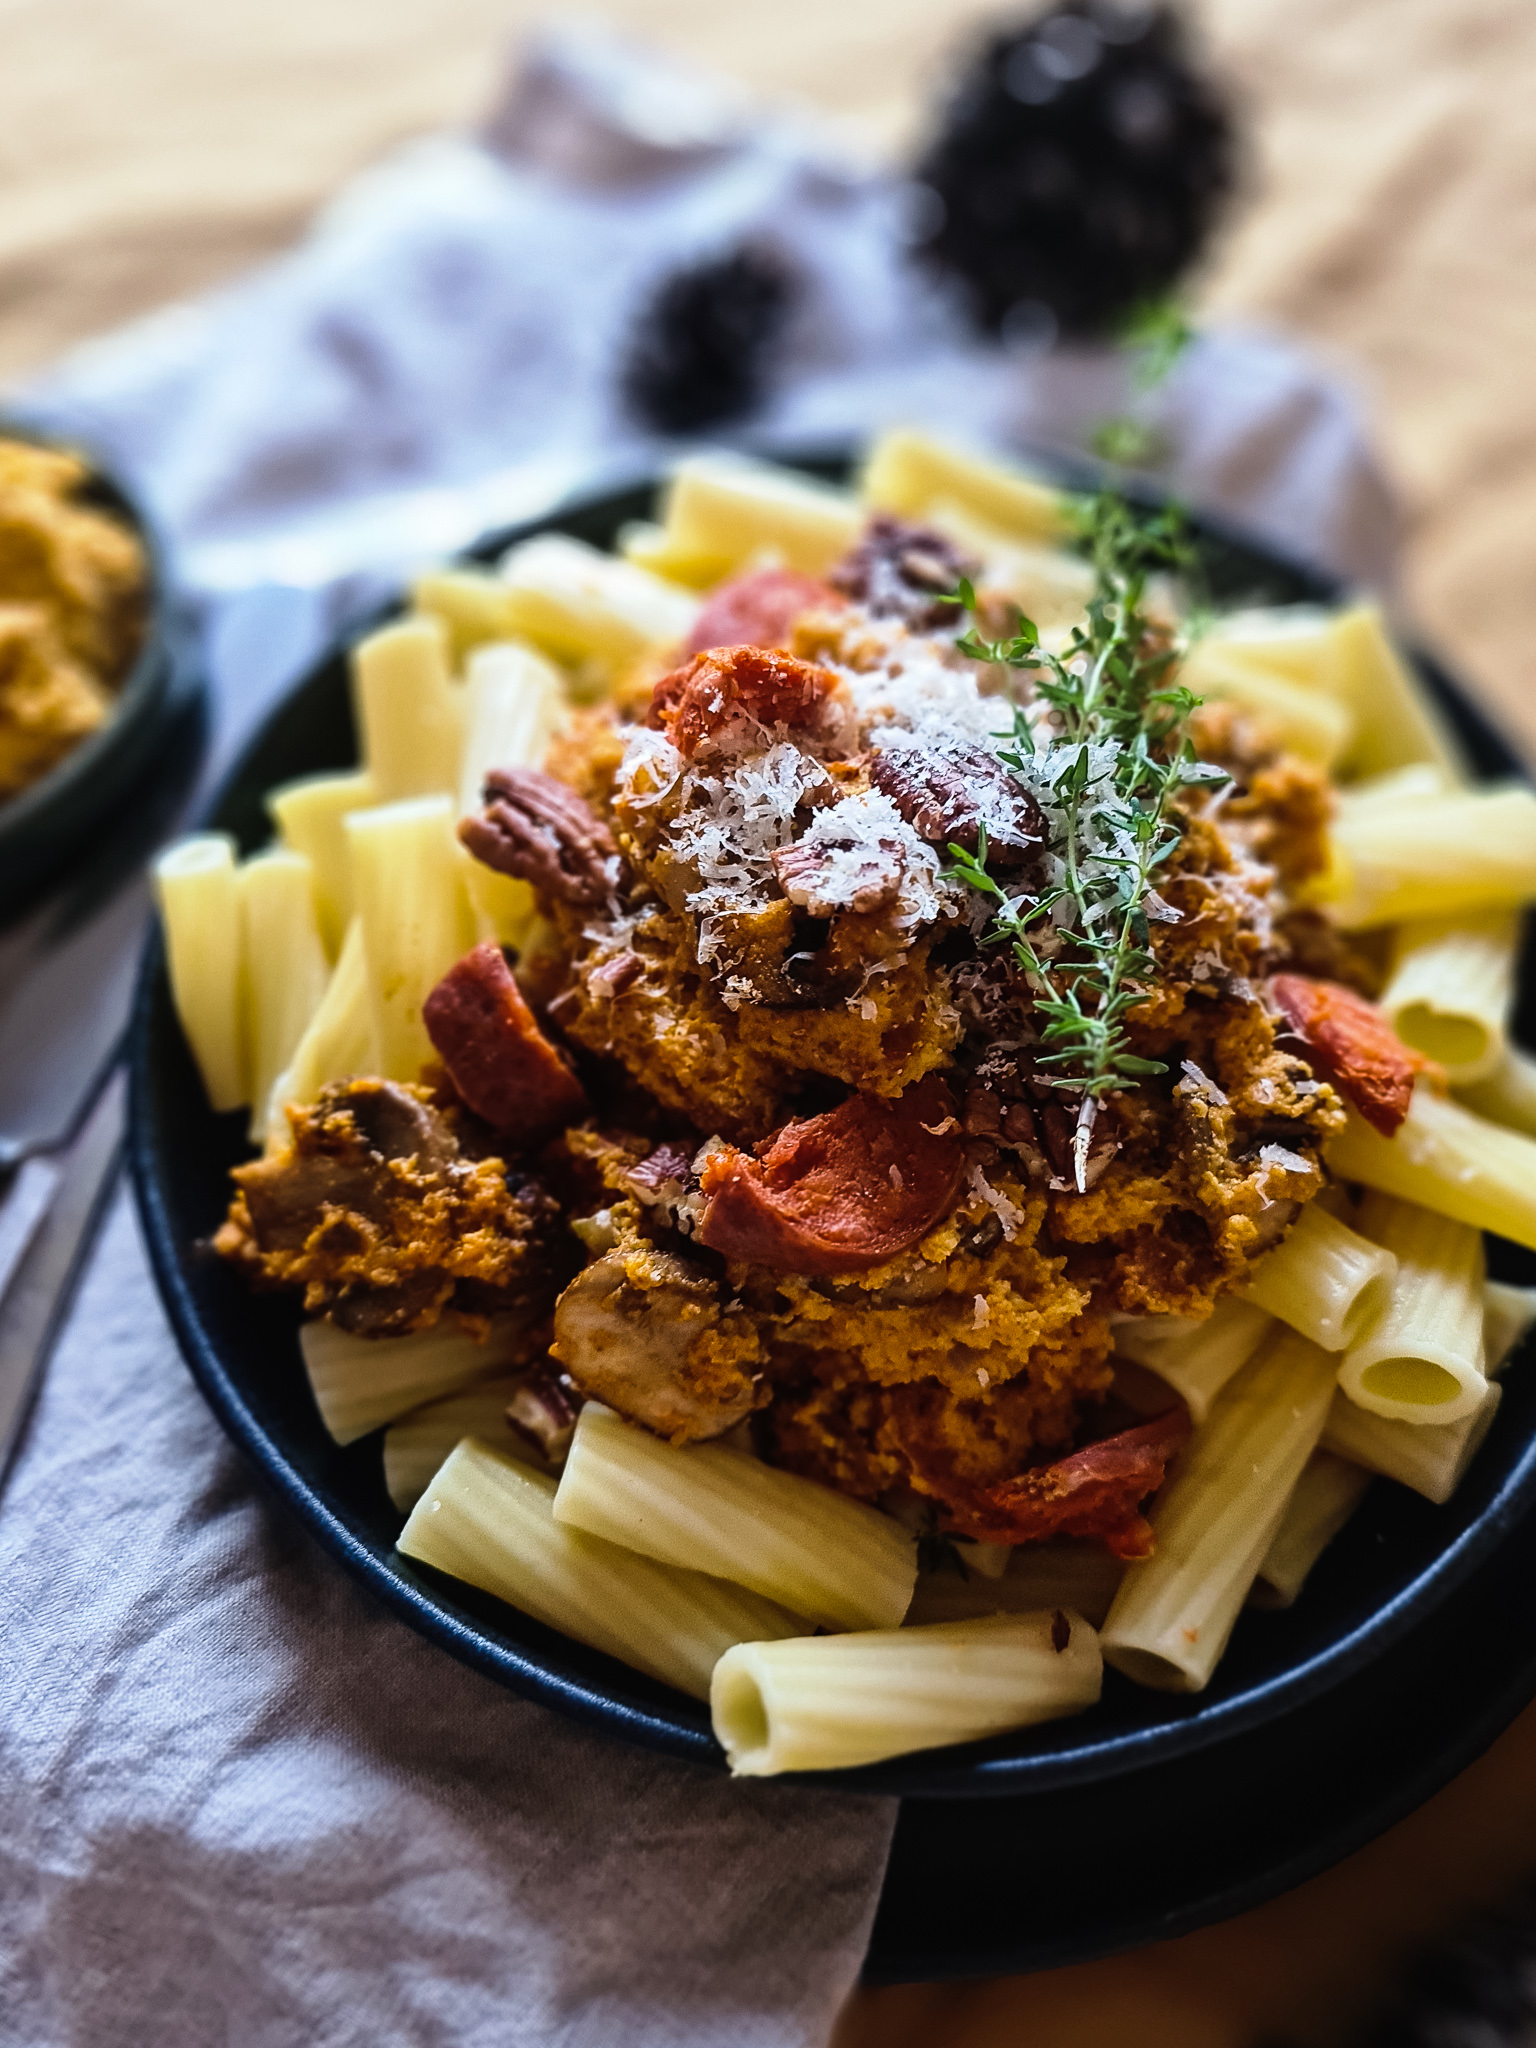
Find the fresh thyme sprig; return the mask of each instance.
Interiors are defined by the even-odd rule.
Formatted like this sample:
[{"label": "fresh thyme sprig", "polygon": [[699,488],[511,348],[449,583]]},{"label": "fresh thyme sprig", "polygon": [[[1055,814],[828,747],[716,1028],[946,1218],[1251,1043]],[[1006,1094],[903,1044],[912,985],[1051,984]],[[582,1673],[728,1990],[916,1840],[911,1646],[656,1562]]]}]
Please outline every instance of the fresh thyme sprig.
[{"label": "fresh thyme sprig", "polygon": [[[1033,988],[1043,1050],[1035,1060],[1053,1086],[1081,1097],[1073,1143],[1076,1182],[1082,1190],[1097,1109],[1104,1097],[1166,1068],[1131,1051],[1126,1019],[1145,999],[1156,968],[1149,942],[1149,918],[1159,913],[1152,881],[1183,836],[1167,815],[1171,800],[1184,788],[1223,781],[1222,772],[1198,761],[1183,730],[1199,699],[1167,679],[1181,649],[1156,629],[1144,610],[1147,581],[1154,568],[1182,566],[1188,552],[1181,521],[1174,511],[1145,516],[1114,495],[1101,494],[1084,508],[1083,534],[1096,575],[1086,619],[1060,655],[1042,648],[1033,622],[1021,618],[1012,637],[989,644],[971,628],[956,644],[971,657],[1033,674],[1035,704],[1014,706],[1012,731],[998,735],[998,753],[1060,818],[1049,848],[1059,873],[1041,893],[1012,895],[988,872],[986,831],[980,827],[975,855],[951,842],[946,872],[997,906],[983,945],[1008,944]],[[962,579],[957,600],[974,616],[976,592]]]}]

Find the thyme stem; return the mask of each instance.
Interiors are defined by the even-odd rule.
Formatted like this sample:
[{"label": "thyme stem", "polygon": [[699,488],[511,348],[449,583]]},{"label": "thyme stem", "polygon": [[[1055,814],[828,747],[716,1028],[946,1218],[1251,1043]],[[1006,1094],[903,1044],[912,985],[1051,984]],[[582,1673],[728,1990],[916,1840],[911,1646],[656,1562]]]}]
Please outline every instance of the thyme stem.
[{"label": "thyme stem", "polygon": [[[988,872],[984,829],[974,856],[952,843],[949,873],[997,905],[983,945],[1007,942],[1033,988],[1042,1049],[1035,1062],[1053,1086],[1081,1095],[1072,1142],[1075,1184],[1083,1192],[1097,1115],[1104,1097],[1166,1068],[1132,1052],[1124,1020],[1144,1002],[1157,969],[1148,942],[1148,902],[1154,874],[1181,842],[1167,815],[1171,799],[1183,788],[1222,781],[1222,772],[1196,760],[1184,730],[1198,700],[1166,679],[1181,650],[1155,629],[1143,606],[1150,570],[1182,564],[1188,553],[1177,514],[1141,515],[1119,498],[1103,493],[1088,506],[1082,527],[1096,574],[1087,620],[1060,655],[1042,650],[1034,623],[1023,617],[1008,642],[984,643],[972,627],[957,643],[962,652],[1033,675],[1035,705],[1015,706],[1013,733],[999,736],[1001,757],[1061,819],[1048,850],[1061,862],[1062,884],[1037,895],[1011,899]],[[1039,705],[1058,729],[1039,747]],[[962,580],[956,599],[974,615],[975,590]]]}]

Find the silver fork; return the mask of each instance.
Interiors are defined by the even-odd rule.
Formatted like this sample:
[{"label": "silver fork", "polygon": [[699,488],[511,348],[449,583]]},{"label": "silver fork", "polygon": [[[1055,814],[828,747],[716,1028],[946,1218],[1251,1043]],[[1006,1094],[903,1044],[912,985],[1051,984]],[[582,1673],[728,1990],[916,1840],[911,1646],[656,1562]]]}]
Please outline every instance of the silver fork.
[{"label": "silver fork", "polygon": [[64,1319],[122,1162],[127,1078],[121,1064],[112,1065],[69,1142],[59,1153],[32,1156],[20,1166],[0,1214],[0,1359],[0,1489],[20,1439],[46,1360]]}]

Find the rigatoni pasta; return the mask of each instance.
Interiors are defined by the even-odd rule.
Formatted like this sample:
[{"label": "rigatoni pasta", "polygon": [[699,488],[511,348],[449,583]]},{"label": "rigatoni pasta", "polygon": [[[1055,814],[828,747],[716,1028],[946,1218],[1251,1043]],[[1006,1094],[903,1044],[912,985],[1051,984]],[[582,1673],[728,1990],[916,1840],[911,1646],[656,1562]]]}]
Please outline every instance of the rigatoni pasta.
[{"label": "rigatoni pasta", "polygon": [[1315,1201],[1304,1209],[1282,1244],[1261,1258],[1245,1291],[1247,1300],[1276,1317],[1327,1351],[1342,1351],[1384,1310],[1396,1277],[1395,1253],[1359,1234]]},{"label": "rigatoni pasta", "polygon": [[1509,1046],[1499,1066],[1484,1079],[1456,1085],[1455,1095],[1468,1110],[1493,1123],[1536,1138],[1536,1060],[1515,1046]]},{"label": "rigatoni pasta", "polygon": [[1249,1597],[1251,1604],[1264,1608],[1284,1608],[1293,1605],[1315,1563],[1358,1506],[1372,1477],[1371,1471],[1325,1447],[1318,1448],[1303,1469],[1261,1564]]},{"label": "rigatoni pasta", "polygon": [[1253,1355],[1275,1324],[1267,1308],[1240,1295],[1223,1296],[1205,1322],[1189,1322],[1171,1318],[1151,1318],[1123,1324],[1116,1331],[1116,1351],[1153,1371],[1181,1396],[1196,1424],[1203,1421],[1221,1390]]},{"label": "rigatoni pasta", "polygon": [[498,563],[511,631],[565,662],[577,664],[593,659],[612,668],[634,661],[650,647],[674,645],[686,636],[698,608],[694,595],[633,564],[616,558],[568,536],[551,533],[517,544]]},{"label": "rigatoni pasta", "polygon": [[719,1659],[738,1641],[766,1642],[803,1633],[805,1621],[739,1585],[657,1563],[554,1520],[554,1480],[472,1438],[455,1448],[415,1507],[397,1542],[402,1554],[500,1597],[538,1620],[687,1694],[706,1699]]},{"label": "rigatoni pasta", "polygon": [[284,845],[305,856],[310,862],[321,934],[330,957],[335,959],[352,917],[352,890],[344,821],[351,812],[376,806],[382,799],[373,777],[365,770],[301,778],[269,792],[265,803]]},{"label": "rigatoni pasta", "polygon": [[1391,1140],[1384,1138],[1351,1109],[1345,1132],[1333,1142],[1329,1160],[1335,1174],[1536,1250],[1536,1140],[1479,1117],[1421,1084],[1415,1091],[1407,1119]]},{"label": "rigatoni pasta", "polygon": [[434,985],[475,940],[474,924],[463,882],[459,848],[452,833],[453,803],[447,795],[422,797],[348,815],[346,827],[381,1074],[388,1078],[414,1081],[433,1054],[421,1007]]},{"label": "rigatoni pasta", "polygon": [[382,803],[457,789],[463,740],[463,704],[450,673],[447,636],[440,620],[420,615],[385,627],[361,641],[353,651],[353,695],[366,765]]},{"label": "rigatoni pasta", "polygon": [[743,1644],[726,1651],[714,1668],[710,1693],[713,1728],[737,1776],[858,1766],[917,1749],[973,1740],[1080,1711],[1099,1699],[1103,1666],[1094,1632],[1081,1617],[1059,1610],[1031,1615],[989,1617],[916,1628]]},{"label": "rigatoni pasta", "polygon": [[257,1145],[264,1141],[273,1086],[292,1058],[321,1001],[330,976],[320,932],[311,863],[301,854],[279,849],[250,860],[239,870],[240,908],[245,965],[246,1037],[249,1053],[252,1106],[251,1141]]},{"label": "rigatoni pasta", "polygon": [[301,1327],[300,1345],[312,1393],[327,1430],[338,1443],[347,1444],[443,1396],[503,1371],[517,1350],[517,1329],[494,1329],[483,1340],[457,1328],[439,1325],[400,1336],[373,1338],[359,1336],[326,1321],[312,1321]]},{"label": "rigatoni pasta", "polygon": [[459,1441],[471,1436],[488,1448],[541,1469],[542,1461],[531,1440],[512,1426],[506,1411],[524,1380],[518,1373],[477,1380],[463,1389],[408,1411],[385,1429],[382,1451],[385,1486],[399,1512],[409,1514]]},{"label": "rigatoni pasta", "polygon": [[174,1002],[212,1109],[224,1113],[250,1101],[249,1057],[244,1012],[243,928],[233,839],[223,834],[197,834],[180,841],[158,857],[153,871]]},{"label": "rigatoni pasta", "polygon": [[896,1627],[911,1601],[916,1572],[915,1542],[899,1524],[872,1509],[722,1445],[672,1448],[594,1401],[583,1407],[554,1508],[558,1521],[670,1563],[733,1579],[831,1628]]},{"label": "rigatoni pasta", "polygon": [[270,1148],[286,1143],[288,1106],[313,1104],[324,1085],[377,1071],[379,1064],[378,1044],[361,920],[352,918],[335,965],[326,982],[324,992],[285,1069],[272,1084],[267,1104],[266,1141]]},{"label": "rigatoni pasta", "polygon": [[1496,911],[1405,923],[1396,934],[1391,974],[1380,1004],[1401,1039],[1441,1065],[1453,1085],[1462,1086],[1490,1076],[1504,1061],[1512,1005],[1520,920],[1514,911]]},{"label": "rigatoni pasta", "polygon": [[1446,918],[1517,908],[1536,900],[1536,796],[1526,787],[1512,785],[1344,812],[1336,819],[1333,835],[1337,875],[1328,904],[1330,914],[1343,928],[1355,930],[1395,925],[1406,919]]},{"label": "rigatoni pasta", "polygon": [[1157,1548],[1147,1561],[1130,1565],[1100,1637],[1106,1661],[1139,1682],[1166,1690],[1199,1691],[1208,1683],[1285,1512],[1293,1487],[1318,1444],[1335,1391],[1335,1357],[1290,1330],[1274,1336],[1221,1393],[1150,1511]]},{"label": "rigatoni pasta", "polygon": [[1496,1416],[1503,1390],[1495,1383],[1489,1383],[1479,1407],[1448,1423],[1412,1422],[1383,1417],[1361,1407],[1340,1391],[1331,1405],[1320,1446],[1414,1490],[1438,1505],[1449,1500],[1473,1460]]},{"label": "rigatoni pasta", "polygon": [[1480,1408],[1487,1388],[1484,1373],[1485,1257],[1479,1230],[1377,1191],[1366,1195],[1360,1218],[1363,1230],[1396,1257],[1393,1285],[1373,1318],[1346,1350],[1339,1371],[1339,1387],[1358,1405],[1386,1418],[1423,1423],[1452,1423]]}]

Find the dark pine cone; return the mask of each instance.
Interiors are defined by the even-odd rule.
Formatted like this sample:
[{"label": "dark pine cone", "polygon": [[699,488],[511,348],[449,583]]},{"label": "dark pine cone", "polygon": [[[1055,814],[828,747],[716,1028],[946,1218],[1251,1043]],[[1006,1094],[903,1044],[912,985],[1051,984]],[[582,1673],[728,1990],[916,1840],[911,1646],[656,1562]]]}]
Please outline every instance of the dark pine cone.
[{"label": "dark pine cone", "polygon": [[1112,0],[1070,0],[987,42],[950,107],[946,123],[914,174],[934,197],[918,252],[962,281],[980,325],[1003,338],[1048,338],[1053,325],[1068,336],[1105,335],[1139,304],[1166,294],[1198,256],[1235,179],[1235,140],[1231,117],[1213,81],[1193,65],[1182,26],[1171,9],[1112,4]]},{"label": "dark pine cone", "polygon": [[619,378],[629,406],[651,426],[666,433],[686,433],[745,417],[761,402],[771,356],[786,323],[793,293],[784,267],[764,254],[746,247],[673,273],[664,278],[638,320]]}]

